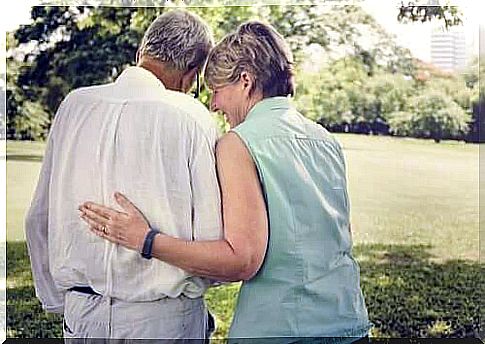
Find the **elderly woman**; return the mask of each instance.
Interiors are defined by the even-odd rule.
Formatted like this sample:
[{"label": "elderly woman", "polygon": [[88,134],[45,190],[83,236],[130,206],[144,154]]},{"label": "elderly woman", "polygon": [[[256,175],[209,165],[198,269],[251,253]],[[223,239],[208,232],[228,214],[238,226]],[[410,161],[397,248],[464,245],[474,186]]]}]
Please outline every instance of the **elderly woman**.
[{"label": "elderly woman", "polygon": [[359,280],[359,268],[351,253],[352,245],[349,218],[349,207],[344,159],[341,147],[325,129],[304,117],[294,108],[289,98],[294,92],[291,54],[283,38],[270,26],[257,22],[250,22],[240,26],[236,32],[226,36],[210,53],[204,77],[213,94],[211,107],[224,113],[231,127],[230,131],[221,138],[216,148],[217,165],[223,205],[224,239],[212,241],[186,241],[171,237],[152,229],[137,208],[119,193],[115,197],[125,212],[120,212],[89,202],[82,205],[83,216],[95,233],[111,241],[141,252],[148,246],[146,237],[153,239],[152,256],[197,275],[223,281],[243,280],[229,336],[233,338],[256,338],[277,337],[281,338],[332,337],[332,342],[347,343],[366,337],[370,326]]}]

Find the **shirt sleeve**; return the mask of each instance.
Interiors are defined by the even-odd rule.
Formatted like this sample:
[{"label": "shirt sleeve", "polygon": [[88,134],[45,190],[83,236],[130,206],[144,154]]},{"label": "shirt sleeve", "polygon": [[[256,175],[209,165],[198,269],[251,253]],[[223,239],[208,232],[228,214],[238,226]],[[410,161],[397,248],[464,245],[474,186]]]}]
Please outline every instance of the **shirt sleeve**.
[{"label": "shirt sleeve", "polygon": [[[215,123],[213,128],[203,135],[199,135],[197,140],[194,140],[195,147],[192,161],[190,165],[192,196],[192,214],[193,224],[192,236],[193,240],[218,240],[223,238],[222,211],[220,187],[218,181],[216,169],[215,148],[216,142],[220,135]],[[222,282],[208,278],[209,286],[215,287],[227,284],[229,282]]]},{"label": "shirt sleeve", "polygon": [[[53,156],[55,124],[54,120],[48,139],[37,186],[29,209],[25,221],[25,230],[27,243],[31,264],[36,295],[40,301],[44,310],[48,312],[57,313],[63,313],[64,303],[64,294],[57,289],[49,269],[48,233],[49,197],[49,188]],[[57,119],[61,111],[62,104],[55,118]]]},{"label": "shirt sleeve", "polygon": [[215,124],[208,130],[198,130],[198,133],[194,135],[192,158],[190,162],[190,173],[192,197],[192,240],[217,240],[223,238],[221,207],[221,199],[220,190],[217,177],[215,155],[215,145],[218,138],[218,131]]}]

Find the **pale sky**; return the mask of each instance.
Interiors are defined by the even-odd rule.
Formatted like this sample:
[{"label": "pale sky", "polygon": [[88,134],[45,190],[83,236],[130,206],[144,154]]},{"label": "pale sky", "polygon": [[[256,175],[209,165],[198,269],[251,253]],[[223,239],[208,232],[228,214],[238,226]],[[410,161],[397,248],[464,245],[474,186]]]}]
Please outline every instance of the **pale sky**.
[{"label": "pale sky", "polygon": [[[398,7],[401,1],[399,0],[364,0],[359,2],[365,10],[369,13],[389,32],[396,35],[398,44],[410,49],[414,56],[426,61],[430,61],[430,33],[434,24],[427,23],[405,24],[401,24],[397,21]],[[40,1],[32,0],[16,0],[10,2],[5,6],[0,19],[0,58],[0,72],[5,71],[5,32],[14,30],[21,24],[27,24],[30,19],[30,9],[32,5],[40,4]],[[477,0],[452,0],[450,4],[459,6],[462,10],[464,14],[464,27],[467,43],[469,47],[469,55],[471,51],[478,52],[478,25],[485,24],[483,18],[481,24],[480,17],[485,11],[485,2]],[[237,4],[237,0],[233,1]]]}]

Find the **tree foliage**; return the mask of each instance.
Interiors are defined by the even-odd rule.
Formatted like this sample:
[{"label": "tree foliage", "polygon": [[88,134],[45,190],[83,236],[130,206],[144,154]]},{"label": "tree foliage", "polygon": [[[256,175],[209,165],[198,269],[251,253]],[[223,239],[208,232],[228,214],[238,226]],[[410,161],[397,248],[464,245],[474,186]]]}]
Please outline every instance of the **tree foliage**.
[{"label": "tree foliage", "polygon": [[471,89],[467,86],[465,78],[456,76],[434,77],[425,81],[403,74],[390,72],[383,68],[376,69],[373,74],[369,74],[368,67],[362,61],[354,56],[342,58],[331,63],[316,74],[303,74],[298,79],[298,85],[307,85],[298,89],[296,100],[298,108],[308,117],[320,123],[331,131],[398,135],[431,138],[438,142],[443,139],[466,139],[469,131],[476,119],[471,117],[473,101],[477,98],[478,87]]},{"label": "tree foliage", "polygon": [[[390,114],[409,110],[407,102],[415,91],[416,67],[409,50],[399,47],[393,38],[369,15],[357,6],[324,6],[316,4],[296,6],[231,6],[186,8],[198,14],[208,22],[217,41],[244,21],[252,19],[264,20],[273,25],[288,41],[296,59],[298,85],[296,101],[305,115],[334,130],[387,133]],[[59,104],[69,91],[79,87],[113,81],[126,66],[133,64],[137,48],[145,31],[154,19],[169,8],[161,6],[143,7],[75,6],[67,7],[38,6],[31,8],[32,23],[21,27],[7,36],[8,61],[7,95],[8,129],[11,137],[35,139],[44,137]],[[313,77],[301,69],[308,46],[317,45],[325,49],[322,58],[329,60],[329,65]],[[473,87],[464,91],[456,81],[447,82],[445,93],[463,107],[471,107],[471,99],[476,82],[471,75],[468,83]],[[200,99],[208,106],[210,93],[203,88]],[[433,88],[433,82],[422,81],[421,87]],[[443,13],[455,13],[454,9],[442,7]],[[416,16],[407,18],[403,13],[401,20],[416,20]],[[436,82],[436,88],[440,90],[440,82]],[[339,53],[344,55],[334,59]],[[219,118],[222,127],[225,123]]]},{"label": "tree foliage", "polygon": [[448,96],[444,93],[432,89],[413,99],[408,112],[397,112],[392,115],[389,121],[392,131],[399,135],[431,138],[437,142],[445,138],[453,138],[457,136],[463,136],[466,132],[471,119],[470,114],[466,112]]},{"label": "tree foliage", "polygon": [[467,81],[467,85],[472,87],[471,103],[472,111],[472,119],[467,140],[471,142],[484,142],[485,138],[485,61],[485,55],[479,59],[477,58],[472,64],[469,71],[465,76],[465,80]]},{"label": "tree foliage", "polygon": [[[133,63],[137,48],[144,32],[155,17],[165,11],[168,7],[111,7],[107,6],[93,7],[72,7],[35,6],[31,10],[32,23],[22,26],[9,37],[8,47],[12,53],[9,58],[8,68],[14,70],[9,85],[8,112],[12,119],[9,123],[10,130],[15,130],[15,126],[28,120],[27,112],[22,107],[27,106],[32,109],[32,103],[37,103],[37,108],[48,114],[46,128],[62,99],[71,90],[79,87],[112,81],[126,66]],[[188,8],[202,17],[209,23],[217,41],[247,19],[262,19],[273,25],[287,39],[298,63],[304,58],[305,48],[311,44],[317,44],[328,49],[333,45],[344,46],[367,62],[369,68],[373,68],[376,58],[380,53],[374,49],[368,52],[357,43],[362,27],[366,26],[375,31],[375,21],[358,7],[352,6],[337,6],[333,7],[314,5],[301,6],[235,6]],[[33,45],[33,49],[26,53],[17,48],[28,44]],[[206,90],[201,98],[207,102],[208,98]],[[25,116],[25,120],[13,119],[17,116]],[[31,128],[43,130],[37,124]],[[26,136],[39,137],[41,133]]]},{"label": "tree foliage", "polygon": [[442,21],[442,22],[446,28],[453,26],[462,24],[462,13],[457,6],[440,6],[420,5],[414,4],[411,2],[406,5],[403,0],[400,7],[398,17],[397,15],[398,20],[404,23],[413,22],[428,22],[435,19]]},{"label": "tree foliage", "polygon": [[331,130],[364,132],[387,133],[387,127],[386,123],[391,113],[406,109],[409,98],[414,91],[414,82],[409,76],[391,73],[382,68],[376,70],[370,75],[368,66],[357,57],[346,57],[333,62],[315,76],[302,76],[297,84],[311,85],[310,87],[300,88],[297,94],[297,102],[299,107],[306,116],[315,120]]}]

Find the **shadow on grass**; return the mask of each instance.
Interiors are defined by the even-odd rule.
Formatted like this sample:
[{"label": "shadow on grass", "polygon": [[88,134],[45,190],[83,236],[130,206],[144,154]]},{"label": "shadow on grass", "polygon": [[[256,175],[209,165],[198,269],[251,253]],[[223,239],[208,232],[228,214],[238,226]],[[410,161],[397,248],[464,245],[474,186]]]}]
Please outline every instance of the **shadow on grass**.
[{"label": "shadow on grass", "polygon": [[429,253],[432,246],[420,245],[396,245],[368,244],[355,246],[354,253],[361,266],[361,283],[370,317],[375,326],[373,333],[378,336],[403,337],[477,337],[484,327],[483,308],[485,265],[463,260],[449,260],[439,263],[432,260],[433,256]]},{"label": "shadow on grass", "polygon": [[[375,326],[371,335],[379,337],[477,337],[484,326],[480,311],[485,293],[485,265],[469,261],[452,260],[441,263],[433,262],[430,253],[430,246],[414,245],[367,245],[356,245],[353,252],[361,267],[361,283],[370,317]],[[29,263],[25,242],[7,242],[7,337],[61,337],[61,317],[48,314],[43,312],[33,290]],[[233,311],[238,287],[233,284],[209,290],[207,297],[209,306],[219,320],[217,337],[225,337]]]},{"label": "shadow on grass", "polygon": [[6,158],[8,162],[9,161],[21,161],[38,162],[42,162],[43,158],[43,156],[41,155],[37,155],[13,154],[8,154]]}]

